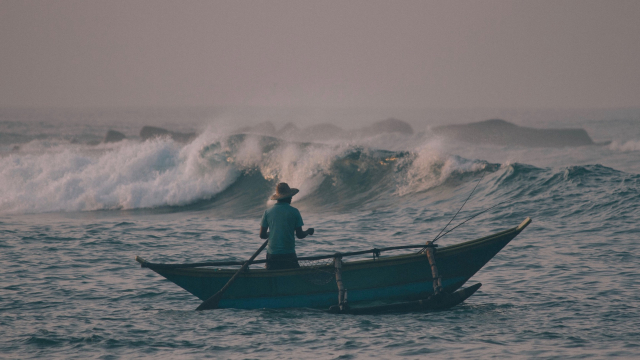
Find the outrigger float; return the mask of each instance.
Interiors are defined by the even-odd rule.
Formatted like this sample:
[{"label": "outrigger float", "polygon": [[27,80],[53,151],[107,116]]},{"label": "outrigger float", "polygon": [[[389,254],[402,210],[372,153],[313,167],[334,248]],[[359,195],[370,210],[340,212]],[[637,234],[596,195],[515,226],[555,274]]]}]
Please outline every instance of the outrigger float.
[{"label": "outrigger float", "polygon": [[[519,226],[468,242],[442,247],[433,244],[400,246],[337,254],[297,258],[300,262],[325,260],[327,264],[283,270],[272,270],[249,268],[249,264],[261,264],[266,260],[252,261],[257,253],[248,261],[225,261],[184,264],[162,264],[149,262],[139,257],[135,257],[143,268],[149,268],[204,301],[198,309],[223,308],[253,309],[264,308],[318,308],[333,313],[361,314],[406,311],[429,311],[446,309],[461,303],[481,287],[480,283],[464,288],[465,283],[515,237],[530,224],[531,219],[527,218]],[[379,256],[384,251],[422,248],[416,253],[393,256]],[[344,257],[373,253],[373,259],[343,262]],[[218,267],[244,265],[241,270]],[[213,306],[204,306],[214,297],[218,297]],[[325,280],[317,281],[320,274]]]}]

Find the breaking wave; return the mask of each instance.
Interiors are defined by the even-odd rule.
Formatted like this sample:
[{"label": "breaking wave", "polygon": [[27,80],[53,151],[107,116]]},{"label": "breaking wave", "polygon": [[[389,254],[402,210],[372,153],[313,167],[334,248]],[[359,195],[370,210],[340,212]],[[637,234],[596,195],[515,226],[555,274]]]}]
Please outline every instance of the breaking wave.
[{"label": "breaking wave", "polygon": [[429,141],[410,150],[394,151],[379,149],[366,145],[298,143],[261,135],[222,135],[206,131],[189,144],[180,144],[166,138],[143,142],[129,141],[92,147],[74,144],[58,144],[44,150],[34,142],[24,146],[32,152],[24,151],[0,158],[0,213],[35,213],[65,211],[126,210],[162,208],[177,211],[219,210],[229,214],[255,214],[263,209],[276,183],[283,181],[301,190],[294,200],[298,205],[334,211],[413,204],[417,205],[442,193],[452,198],[457,188],[467,195],[482,172],[486,174],[484,185],[479,189],[488,203],[510,198],[562,195],[566,198],[593,180],[601,187],[604,180],[618,184],[637,184],[638,177],[601,166],[575,166],[559,169],[543,169],[524,164],[497,164],[443,153]]},{"label": "breaking wave", "polygon": [[412,151],[390,151],[346,144],[330,145],[288,142],[272,137],[256,135],[240,135],[222,136],[207,131],[189,144],[179,144],[167,139],[139,142],[131,141],[94,147],[61,143],[44,151],[36,144],[27,144],[24,148],[36,150],[21,152],[0,158],[0,183],[2,187],[0,211],[7,213],[28,213],[152,208],[178,206],[212,207],[216,204],[243,208],[264,205],[276,182],[284,181],[301,189],[296,201],[304,200],[321,205],[328,197],[342,199],[345,204],[361,204],[381,197],[394,198],[427,191],[456,177],[474,173],[485,168],[488,164],[484,162],[443,155],[428,146]]}]

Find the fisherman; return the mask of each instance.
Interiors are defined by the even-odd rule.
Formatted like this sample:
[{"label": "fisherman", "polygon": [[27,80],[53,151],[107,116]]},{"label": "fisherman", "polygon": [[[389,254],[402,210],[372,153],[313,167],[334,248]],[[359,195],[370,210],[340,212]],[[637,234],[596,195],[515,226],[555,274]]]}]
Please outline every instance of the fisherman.
[{"label": "fisherman", "polygon": [[299,210],[291,206],[292,197],[300,191],[294,188],[290,188],[287,183],[278,183],[276,187],[276,192],[271,198],[271,200],[278,200],[276,204],[264,212],[261,222],[260,233],[260,239],[268,239],[266,269],[272,270],[296,268],[300,268],[295,250],[295,243],[294,232],[297,239],[302,239],[314,233],[314,228],[309,228],[305,231],[302,230],[303,222]]}]

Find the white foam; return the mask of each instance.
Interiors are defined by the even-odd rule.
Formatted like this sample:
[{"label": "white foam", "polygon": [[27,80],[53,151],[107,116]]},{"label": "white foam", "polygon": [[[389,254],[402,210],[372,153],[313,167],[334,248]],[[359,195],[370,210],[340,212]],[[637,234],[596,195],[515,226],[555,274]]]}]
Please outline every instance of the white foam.
[{"label": "white foam", "polygon": [[30,154],[16,154],[0,159],[0,212],[29,212],[76,211],[107,209],[129,209],[170,205],[183,205],[218,193],[234,181],[238,174],[235,168],[228,166],[211,167],[209,163],[199,155],[198,140],[183,147],[166,138],[142,143],[127,142],[90,149],[77,146],[56,147],[54,151]]},{"label": "white foam", "polygon": [[303,146],[299,144],[287,143],[273,151],[261,161],[259,168],[263,176],[267,179],[273,179],[279,182],[287,182],[290,186],[299,188],[301,193],[293,199],[300,200],[314,192],[322,182],[326,176],[331,175],[331,165],[336,158],[345,151],[345,147],[313,146]]},{"label": "white foam", "polygon": [[622,142],[614,141],[609,145],[609,149],[616,151],[626,152],[639,151],[640,151],[640,140],[628,140],[630,141]]},{"label": "white foam", "polygon": [[434,140],[427,143],[416,149],[410,166],[407,170],[397,188],[397,194],[403,196],[412,193],[426,191],[442,184],[455,172],[473,172],[478,171],[484,168],[485,164],[476,162],[445,154],[440,151],[438,140]]}]

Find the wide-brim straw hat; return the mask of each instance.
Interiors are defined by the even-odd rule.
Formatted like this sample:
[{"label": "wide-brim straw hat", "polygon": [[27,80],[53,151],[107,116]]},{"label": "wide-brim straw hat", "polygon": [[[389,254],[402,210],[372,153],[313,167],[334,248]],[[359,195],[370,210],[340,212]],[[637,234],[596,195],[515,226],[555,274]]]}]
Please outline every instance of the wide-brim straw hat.
[{"label": "wide-brim straw hat", "polygon": [[269,198],[272,200],[279,200],[289,198],[295,195],[299,192],[299,189],[294,188],[290,188],[288,184],[286,183],[279,183],[276,187],[276,193]]}]

